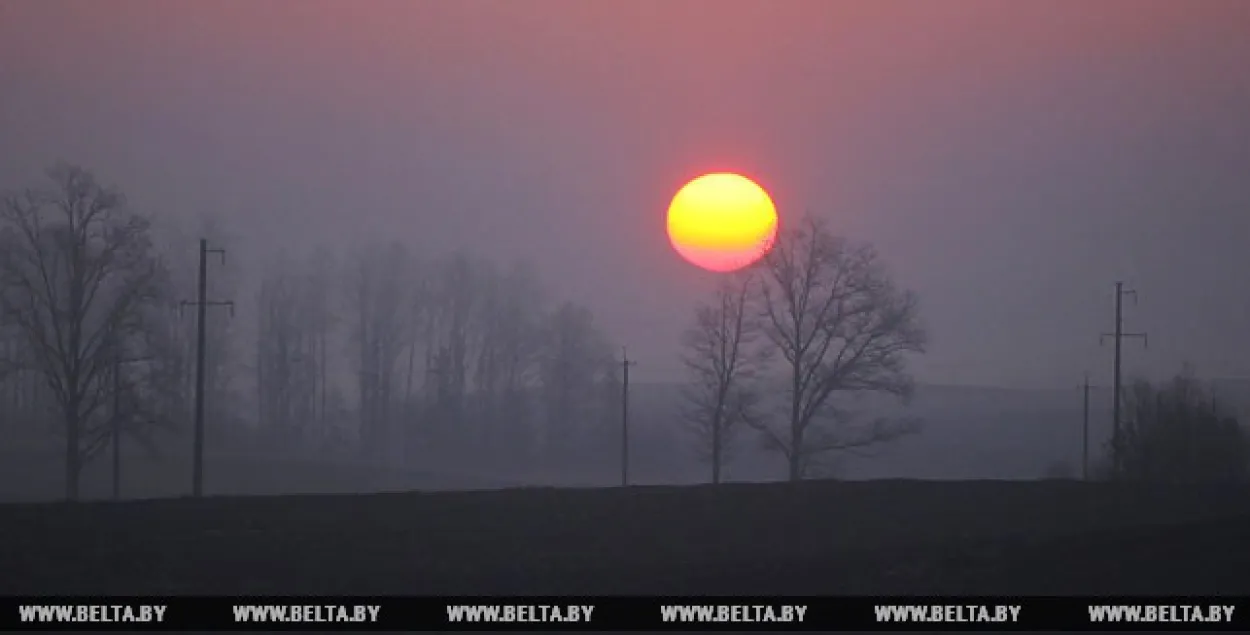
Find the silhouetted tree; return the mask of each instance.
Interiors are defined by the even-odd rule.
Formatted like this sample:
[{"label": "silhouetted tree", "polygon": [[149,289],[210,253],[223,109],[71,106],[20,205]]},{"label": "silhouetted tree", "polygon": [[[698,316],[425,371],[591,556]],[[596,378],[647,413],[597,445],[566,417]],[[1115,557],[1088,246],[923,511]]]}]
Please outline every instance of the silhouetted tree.
[{"label": "silhouetted tree", "polygon": [[547,318],[543,348],[540,354],[539,372],[546,423],[541,442],[571,447],[583,443],[598,431],[605,430],[612,404],[619,404],[619,381],[614,372],[615,365],[612,346],[597,326],[589,309],[566,301]]},{"label": "silhouetted tree", "polygon": [[90,173],[77,166],[59,164],[46,171],[54,186],[6,196],[0,209],[0,309],[7,323],[19,331],[33,365],[52,391],[65,431],[65,498],[78,499],[81,466],[106,444],[110,430],[104,411],[111,394],[109,374],[118,358],[141,356],[152,308],[169,309],[165,267],[153,251],[148,219],[127,209],[119,191],[100,185]]},{"label": "silhouetted tree", "polygon": [[[33,364],[30,348],[17,324],[6,322],[4,313],[0,311],[0,424],[11,425],[20,422],[28,424],[38,417],[37,406],[41,389],[41,377]],[[11,428],[9,434],[14,432]]]},{"label": "silhouetted tree", "polygon": [[507,439],[511,444],[521,437],[530,423],[530,392],[535,385],[536,365],[541,346],[542,292],[537,281],[525,267],[515,266],[503,273],[492,266],[482,265],[479,280],[481,298],[476,307],[474,326],[476,332],[477,352],[473,373],[476,414],[481,442],[491,446],[498,439]]},{"label": "silhouetted tree", "polygon": [[317,394],[318,372],[318,326],[314,320],[318,307],[318,291],[311,277],[284,264],[261,280],[256,304],[258,320],[256,362],[260,416],[262,429],[273,435],[272,440],[284,445],[305,439],[306,425],[316,420],[318,405]]},{"label": "silhouetted tree", "polygon": [[418,374],[429,369],[419,368],[417,364],[419,352],[429,351],[432,334],[429,327],[430,291],[431,286],[429,277],[416,272],[409,282],[408,307],[404,320],[407,329],[406,344],[406,368],[404,372],[404,387],[402,401],[402,430],[405,461],[415,449],[424,413],[422,407],[425,403],[420,397],[420,385]]},{"label": "silhouetted tree", "polygon": [[878,419],[867,422],[854,421],[853,413],[835,402],[834,396],[873,392],[908,397],[913,386],[905,367],[908,354],[924,352],[926,337],[918,319],[917,302],[912,292],[898,290],[874,249],[866,245],[856,245],[833,235],[821,221],[809,216],[782,234],[764,259],[762,292],[765,333],[776,349],[785,370],[786,417],[781,426],[762,419],[751,424],[763,432],[767,445],[787,457],[790,480],[800,480],[822,455],[833,451],[858,450],[916,430],[914,421]]},{"label": "silhouetted tree", "polygon": [[358,348],[357,368],[361,451],[376,458],[392,448],[394,416],[393,411],[398,362],[410,329],[405,328],[406,317],[403,313],[408,306],[408,277],[412,275],[411,261],[405,246],[394,242],[388,248],[363,250],[359,255],[349,290],[350,299],[356,314],[354,322],[355,342]]},{"label": "silhouetted tree", "polygon": [[337,288],[334,282],[334,275],[337,269],[337,262],[333,252],[322,244],[313,250],[307,267],[310,289],[307,319],[313,332],[315,343],[315,354],[316,370],[315,391],[317,432],[327,443],[330,436],[329,396],[331,392],[328,351],[333,331],[337,321],[332,306],[332,299]]},{"label": "silhouetted tree", "polygon": [[683,361],[691,378],[683,388],[684,416],[695,439],[700,453],[710,464],[712,483],[719,483],[729,444],[738,424],[751,418],[758,405],[758,387],[754,383],[770,349],[758,346],[760,327],[758,311],[753,301],[756,281],[753,268],[725,279],[718,286],[711,301],[699,304],[695,310],[694,323],[683,335]]},{"label": "silhouetted tree", "polygon": [[450,428],[449,432],[463,439],[466,419],[466,400],[470,386],[474,340],[474,320],[477,307],[481,300],[481,265],[464,253],[457,253],[437,263],[430,275],[435,276],[430,285],[430,300],[431,340],[429,344],[431,357],[430,372],[433,383],[433,414],[438,423]]},{"label": "silhouetted tree", "polygon": [[1122,424],[1120,478],[1132,481],[1173,482],[1231,482],[1245,480],[1250,456],[1245,430],[1231,413],[1221,412],[1190,368],[1186,368],[1166,384],[1157,386],[1145,381],[1137,381],[1125,397],[1125,417]]}]

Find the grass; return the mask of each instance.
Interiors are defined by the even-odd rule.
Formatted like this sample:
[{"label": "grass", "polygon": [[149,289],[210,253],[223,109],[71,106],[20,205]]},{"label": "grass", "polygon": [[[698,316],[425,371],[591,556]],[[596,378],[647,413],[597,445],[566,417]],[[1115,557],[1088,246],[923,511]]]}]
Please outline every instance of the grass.
[{"label": "grass", "polygon": [[168,594],[558,594],[780,594],[1249,593],[1250,589],[1250,498],[1244,489],[1184,487],[1131,488],[1060,481],[1012,482],[871,481],[611,489],[516,489],[499,491],[178,499],[109,503],[2,505],[0,513],[0,593]]}]

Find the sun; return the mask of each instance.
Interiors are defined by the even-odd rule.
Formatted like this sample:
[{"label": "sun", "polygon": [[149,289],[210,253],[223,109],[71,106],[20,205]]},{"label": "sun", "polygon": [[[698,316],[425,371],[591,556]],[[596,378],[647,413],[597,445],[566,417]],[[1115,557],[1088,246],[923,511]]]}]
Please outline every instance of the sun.
[{"label": "sun", "polygon": [[712,173],[695,178],[682,187],[673,198],[667,213],[667,229],[670,242],[677,253],[692,264],[714,272],[727,273],[744,268],[756,262],[768,252],[776,238],[778,217],[773,201],[765,190],[749,178],[734,173]]}]

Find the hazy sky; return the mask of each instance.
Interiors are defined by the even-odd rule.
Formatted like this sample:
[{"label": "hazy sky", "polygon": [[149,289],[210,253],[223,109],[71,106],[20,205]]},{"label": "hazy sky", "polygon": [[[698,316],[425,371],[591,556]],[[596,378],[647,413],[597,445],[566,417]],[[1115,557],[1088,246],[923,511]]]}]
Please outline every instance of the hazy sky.
[{"label": "hazy sky", "polygon": [[380,236],[438,250],[461,246],[502,261],[529,260],[557,292],[591,305],[606,328],[638,358],[637,379],[670,379],[677,371],[674,342],[710,278],[678,259],[667,244],[662,217],[668,200],[685,179],[714,168],[745,172],[773,191],[784,224],[806,210],[828,216],[845,234],[877,243],[902,282],[919,292],[933,337],[932,352],[917,365],[923,381],[1056,387],[1076,384],[1087,368],[1106,381],[1111,351],[1097,347],[1097,334],[1112,327],[1112,282],[1122,278],[1141,290],[1141,304],[1127,311],[1129,329],[1151,331],[1151,350],[1129,349],[1127,368],[1171,370],[1187,359],[1207,374],[1250,375],[1250,0],[859,1],[811,0],[359,0],[335,2],[304,0],[0,0],[0,185],[28,183],[55,158],[77,161],[125,189],[136,206],[158,215],[218,212],[260,237],[299,245]]}]

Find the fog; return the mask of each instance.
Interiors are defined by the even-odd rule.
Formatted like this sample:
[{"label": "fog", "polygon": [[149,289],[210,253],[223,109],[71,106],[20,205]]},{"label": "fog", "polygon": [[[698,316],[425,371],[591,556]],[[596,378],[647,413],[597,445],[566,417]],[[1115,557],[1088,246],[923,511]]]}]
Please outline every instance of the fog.
[{"label": "fog", "polygon": [[[1250,4],[1240,0],[1076,2],[747,0],[258,2],[0,0],[0,190],[47,186],[44,169],[66,160],[125,193],[128,208],[152,220],[157,253],[170,265],[173,304],[195,300],[198,239],[227,252],[209,257],[209,300],[234,301],[234,312],[209,307],[206,488],[212,493],[617,484],[619,477],[620,351],[628,350],[633,482],[681,483],[707,480],[682,417],[682,335],[721,279],[679,259],[664,232],[665,206],[682,183],[703,172],[726,170],[750,175],[771,191],[786,231],[810,213],[840,236],[875,246],[893,281],[915,294],[928,343],[906,363],[917,387],[911,401],[856,401],[865,416],[906,414],[924,426],[867,457],[846,453],[829,473],[850,478],[1035,478],[1082,474],[1082,381],[1091,377],[1090,452],[1099,457],[1109,436],[1112,370],[1113,284],[1122,280],[1138,294],[1125,304],[1125,330],[1150,335],[1124,344],[1124,376],[1161,380],[1190,364],[1226,405],[1250,404],[1250,334],[1250,73]],[[566,388],[595,404],[565,415],[589,423],[563,454],[534,454],[562,434],[540,426],[539,405],[558,402],[537,370],[487,400],[482,338],[529,319],[578,336],[596,364]],[[5,416],[4,499],[56,498],[63,487],[55,417],[11,386]],[[128,496],[182,495],[190,476],[190,398],[171,407],[167,429],[126,445],[122,488]],[[786,463],[743,430],[725,479],[782,479]],[[189,396],[195,309],[167,322],[179,355],[178,398]],[[456,336],[460,296],[493,300],[500,325]],[[470,414],[433,409],[446,390],[489,412],[452,432],[439,427]],[[104,452],[84,467],[83,496],[108,496],[110,465]],[[471,348],[457,386],[437,363],[459,340]],[[366,420],[420,433],[380,433],[375,453],[359,451]],[[403,318],[420,289],[440,317]],[[366,313],[387,323],[369,322],[373,354],[359,340]]]}]

